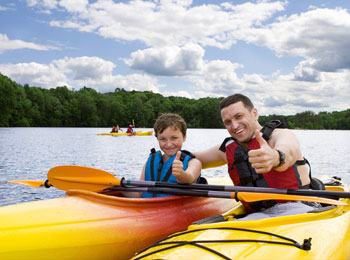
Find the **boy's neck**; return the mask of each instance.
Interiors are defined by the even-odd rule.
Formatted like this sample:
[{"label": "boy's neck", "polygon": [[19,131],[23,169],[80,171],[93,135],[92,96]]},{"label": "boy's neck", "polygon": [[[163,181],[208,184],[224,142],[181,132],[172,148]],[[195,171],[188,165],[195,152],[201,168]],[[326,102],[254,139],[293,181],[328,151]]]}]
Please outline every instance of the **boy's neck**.
[{"label": "boy's neck", "polygon": [[171,157],[169,157],[165,154],[163,154],[162,158],[163,162],[165,162]]}]

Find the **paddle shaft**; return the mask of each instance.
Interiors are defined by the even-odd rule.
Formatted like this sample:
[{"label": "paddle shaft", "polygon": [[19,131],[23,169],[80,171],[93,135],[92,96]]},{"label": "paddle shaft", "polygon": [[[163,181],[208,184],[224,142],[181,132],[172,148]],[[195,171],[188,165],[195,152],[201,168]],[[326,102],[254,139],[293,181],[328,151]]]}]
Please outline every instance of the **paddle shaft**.
[{"label": "paddle shaft", "polygon": [[296,189],[286,189],[274,188],[254,187],[238,186],[222,185],[198,184],[181,184],[164,182],[152,181],[139,181],[125,180],[123,177],[120,182],[121,186],[131,185],[143,187],[167,187],[171,188],[192,189],[197,189],[215,191],[243,192],[271,193],[276,194],[296,195],[305,196],[310,196],[330,198],[350,198],[350,192],[334,191],[318,190]]},{"label": "paddle shaft", "polygon": [[11,183],[20,184],[32,187],[39,187],[43,186],[47,188],[50,188],[48,187],[53,186],[46,180],[47,181],[39,180],[10,180],[3,183]]},{"label": "paddle shaft", "polygon": [[163,187],[136,187],[130,186],[122,187],[118,186],[114,186],[107,189],[108,190],[115,190],[127,192],[142,192],[155,193],[168,194],[188,196],[211,197],[216,198],[224,198],[235,199],[238,201],[242,200],[249,202],[265,200],[279,200],[306,201],[310,201],[334,205],[348,205],[343,202],[325,198],[310,197],[306,196],[301,196],[281,194],[255,193],[257,192],[235,192],[213,191],[190,189],[186,189]]}]

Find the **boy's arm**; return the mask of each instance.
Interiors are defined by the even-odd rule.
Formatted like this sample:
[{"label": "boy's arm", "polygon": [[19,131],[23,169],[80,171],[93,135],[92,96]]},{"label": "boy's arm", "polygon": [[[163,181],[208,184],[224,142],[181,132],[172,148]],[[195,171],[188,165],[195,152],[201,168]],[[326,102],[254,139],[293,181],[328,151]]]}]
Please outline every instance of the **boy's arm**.
[{"label": "boy's arm", "polygon": [[145,171],[146,163],[145,163],[142,170],[141,177],[140,175],[140,180],[144,181],[145,179]]},{"label": "boy's arm", "polygon": [[195,183],[200,175],[200,172],[202,167],[201,163],[198,159],[194,158],[193,158],[188,162],[188,166],[185,172],[183,169],[183,164],[180,160],[181,152],[178,152],[172,166],[172,173],[176,178],[179,184],[188,184]]},{"label": "boy's arm", "polygon": [[[142,194],[143,193],[137,192],[122,192],[122,194],[126,197],[137,198],[141,198]],[[141,177],[140,175],[140,180],[144,181],[145,179],[145,171],[146,163],[145,163],[142,170]]]}]

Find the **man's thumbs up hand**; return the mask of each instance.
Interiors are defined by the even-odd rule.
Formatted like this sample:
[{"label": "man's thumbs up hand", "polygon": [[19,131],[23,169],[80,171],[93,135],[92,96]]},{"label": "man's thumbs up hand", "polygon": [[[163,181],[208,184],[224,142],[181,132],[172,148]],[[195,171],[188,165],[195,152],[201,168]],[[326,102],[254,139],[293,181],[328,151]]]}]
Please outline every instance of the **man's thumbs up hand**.
[{"label": "man's thumbs up hand", "polygon": [[276,156],[279,156],[277,151],[274,149],[270,147],[266,140],[261,137],[259,130],[256,130],[255,133],[256,140],[257,140],[260,146],[260,148],[255,150],[250,150],[248,153],[249,158],[249,162],[250,162],[257,173],[264,173],[268,172],[273,168],[275,163],[276,163]]}]

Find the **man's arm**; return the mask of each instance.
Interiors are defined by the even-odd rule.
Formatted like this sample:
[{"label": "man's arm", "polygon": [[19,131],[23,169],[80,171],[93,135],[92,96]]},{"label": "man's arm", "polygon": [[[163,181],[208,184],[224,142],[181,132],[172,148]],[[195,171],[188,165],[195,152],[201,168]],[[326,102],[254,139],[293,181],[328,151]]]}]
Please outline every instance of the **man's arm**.
[{"label": "man's arm", "polygon": [[202,163],[202,167],[203,169],[207,168],[218,167],[223,165],[227,163],[227,161],[225,153],[220,150],[219,149],[220,145],[216,145],[216,146],[210,148],[206,150],[199,152],[195,152],[193,153],[196,157]]}]

